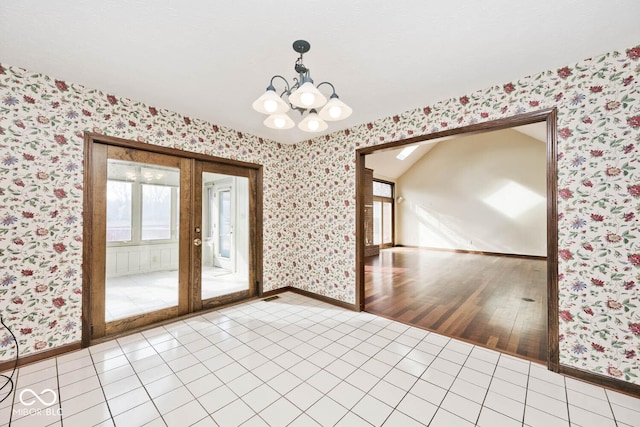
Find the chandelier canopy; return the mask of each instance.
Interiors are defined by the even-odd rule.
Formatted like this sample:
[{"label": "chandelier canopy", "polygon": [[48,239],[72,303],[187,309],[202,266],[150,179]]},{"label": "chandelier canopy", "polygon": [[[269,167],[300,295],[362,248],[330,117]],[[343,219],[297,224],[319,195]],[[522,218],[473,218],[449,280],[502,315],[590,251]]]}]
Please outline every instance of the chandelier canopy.
[{"label": "chandelier canopy", "polygon": [[[320,132],[328,128],[327,121],[336,121],[344,119],[351,115],[352,109],[340,100],[332,83],[324,81],[315,86],[310,74],[310,70],[303,64],[303,54],[310,50],[310,44],[304,40],[298,40],[293,43],[293,48],[299,55],[294,67],[299,76],[292,79],[294,83],[290,84],[282,75],[275,75],[271,78],[270,83],[266,90],[252,105],[255,111],[269,115],[264,121],[265,126],[274,129],[291,129],[295,124],[291,117],[287,114],[290,110],[296,110],[306,117],[298,123],[298,128],[307,132]],[[284,82],[285,88],[279,95],[276,91],[274,81],[279,79]],[[332,92],[328,99],[320,92],[319,88],[324,85],[329,86]]]}]

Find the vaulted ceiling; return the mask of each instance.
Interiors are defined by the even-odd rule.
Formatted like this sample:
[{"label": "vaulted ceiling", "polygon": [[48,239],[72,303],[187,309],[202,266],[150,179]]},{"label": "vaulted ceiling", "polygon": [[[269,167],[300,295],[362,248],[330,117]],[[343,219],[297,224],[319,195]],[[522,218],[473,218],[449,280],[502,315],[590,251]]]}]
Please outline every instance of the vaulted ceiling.
[{"label": "vaulted ceiling", "polygon": [[[416,144],[416,149],[403,159],[396,157],[404,150],[405,146],[399,148],[380,150],[365,156],[365,166],[374,171],[374,177],[376,178],[394,181],[399,178],[423,157],[429,154],[436,145],[444,141],[457,138],[474,138],[466,134],[461,134],[433,139],[426,140],[420,143]],[[547,129],[546,122],[539,122],[537,123],[529,124],[491,132],[509,132],[512,130],[528,136],[541,143],[546,144],[547,140]]]},{"label": "vaulted ceiling", "polygon": [[633,0],[604,1],[600,0],[541,0],[522,2],[503,0],[470,1],[378,0],[269,1],[265,0],[113,0],[100,2],[31,0],[0,2],[0,62],[24,68],[142,102],[285,143],[294,143],[320,134],[308,134],[298,130],[274,131],[262,125],[264,117],[251,108],[251,104],[265,89],[272,75],[281,74],[291,80],[296,75],[293,68],[297,55],[291,48],[293,40],[307,39],[312,45],[304,60],[316,82],[331,81],[342,99],[355,110],[351,118],[331,124],[324,134],[339,130],[543,71],[558,68],[581,59],[640,43],[640,2]]}]

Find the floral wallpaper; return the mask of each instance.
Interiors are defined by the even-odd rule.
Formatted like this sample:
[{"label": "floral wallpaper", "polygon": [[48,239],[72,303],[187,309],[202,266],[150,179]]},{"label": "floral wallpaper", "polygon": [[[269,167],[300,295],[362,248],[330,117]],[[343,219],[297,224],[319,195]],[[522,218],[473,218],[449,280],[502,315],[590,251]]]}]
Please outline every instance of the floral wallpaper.
[{"label": "floral wallpaper", "polygon": [[[80,340],[82,201],[82,132],[86,130],[264,165],[264,290],[292,286],[349,303],[355,303],[355,149],[552,107],[558,107],[558,180],[560,363],[637,384],[640,365],[640,312],[639,303],[640,243],[638,239],[638,218],[640,206],[640,173],[636,171],[640,136],[640,47],[632,47],[430,105],[295,145],[282,145],[133,101],[0,64],[0,309],[18,336],[22,355]],[[0,359],[11,358],[10,337],[0,330]]]},{"label": "floral wallpaper", "polygon": [[638,168],[640,133],[640,46],[587,59],[576,64],[544,72],[349,129],[297,145],[294,155],[296,207],[294,214],[296,234],[304,237],[293,242],[298,259],[294,285],[305,290],[351,303],[355,303],[355,152],[358,148],[554,107],[558,108],[558,181],[560,360],[562,364],[634,383],[640,384],[640,239],[638,225],[640,210],[640,172]]},{"label": "floral wallpaper", "polygon": [[[287,211],[290,204],[287,181],[282,176],[288,176],[291,146],[283,145],[172,112],[6,65],[0,65],[0,309],[4,320],[17,337],[21,356],[79,341],[81,336],[82,267],[83,159],[84,131],[88,131],[227,158],[262,164],[264,176],[264,291],[290,285],[289,273],[292,269],[293,254],[287,243],[291,227]],[[6,329],[0,327],[0,360],[15,358],[15,347]]]}]

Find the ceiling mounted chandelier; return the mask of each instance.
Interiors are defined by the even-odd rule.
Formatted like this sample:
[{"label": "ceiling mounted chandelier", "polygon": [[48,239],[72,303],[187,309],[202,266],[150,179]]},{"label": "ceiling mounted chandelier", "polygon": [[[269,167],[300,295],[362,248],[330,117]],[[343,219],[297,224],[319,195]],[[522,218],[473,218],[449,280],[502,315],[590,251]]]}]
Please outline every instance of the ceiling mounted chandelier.
[{"label": "ceiling mounted chandelier", "polygon": [[[303,63],[303,54],[310,50],[310,44],[304,40],[298,40],[293,43],[293,50],[300,54],[295,64],[294,68],[299,77],[292,79],[295,83],[291,85],[282,75],[274,75],[271,80],[266,92],[251,105],[258,112],[269,115],[264,121],[265,126],[274,129],[288,129],[293,127],[295,123],[287,113],[290,109],[299,111],[301,115],[307,114],[305,118],[298,124],[298,128],[307,132],[320,132],[328,128],[326,121],[336,121],[344,119],[351,115],[352,109],[340,100],[335,91],[335,87],[329,82],[322,82],[316,86],[310,76],[310,71]],[[278,95],[274,86],[274,80],[281,79],[285,85],[285,89]],[[324,85],[330,86],[332,93],[328,100],[318,89]]]}]

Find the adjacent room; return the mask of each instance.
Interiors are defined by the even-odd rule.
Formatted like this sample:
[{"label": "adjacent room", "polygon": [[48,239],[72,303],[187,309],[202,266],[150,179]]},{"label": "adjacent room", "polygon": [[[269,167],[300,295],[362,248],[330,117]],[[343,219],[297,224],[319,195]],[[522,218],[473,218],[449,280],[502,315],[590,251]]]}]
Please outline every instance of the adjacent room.
[{"label": "adjacent room", "polygon": [[462,134],[366,155],[366,167],[371,170],[373,202],[365,221],[370,243],[366,247],[365,288],[365,310],[484,346],[545,363],[547,359],[547,333],[546,126],[545,122],[466,136]]}]

